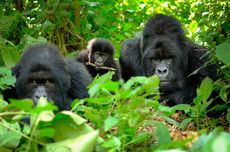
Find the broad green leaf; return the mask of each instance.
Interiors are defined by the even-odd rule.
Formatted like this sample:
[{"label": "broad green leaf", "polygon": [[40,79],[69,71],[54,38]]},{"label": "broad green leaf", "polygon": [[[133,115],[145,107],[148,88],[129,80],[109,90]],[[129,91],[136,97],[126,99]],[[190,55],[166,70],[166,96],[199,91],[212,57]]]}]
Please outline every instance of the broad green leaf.
[{"label": "broad green leaf", "polygon": [[38,131],[39,136],[43,137],[47,137],[52,138],[54,136],[55,132],[55,130],[53,128],[49,127],[47,128],[43,128],[39,130]]},{"label": "broad green leaf", "polygon": [[19,59],[19,53],[16,47],[12,44],[13,45],[5,45],[7,46],[3,48],[5,49],[1,49],[0,47],[2,58],[6,66],[10,68],[14,66],[15,66]]},{"label": "broad green leaf", "polygon": [[119,89],[119,83],[117,82],[111,81],[109,82],[108,82],[102,85],[102,87],[110,91],[115,91]]},{"label": "broad green leaf", "polygon": [[54,140],[56,141],[60,141],[65,140],[70,138],[74,138],[90,132],[93,131],[92,127],[90,127],[87,123],[86,125],[86,120],[75,114],[69,111],[64,111],[62,112],[57,114],[55,118],[52,123],[53,127],[55,130]]},{"label": "broad green leaf", "polygon": [[10,103],[11,101],[10,105],[19,109],[26,111],[31,111],[32,109],[33,103],[31,99],[26,99],[20,100],[14,99],[10,99]]},{"label": "broad green leaf", "polygon": [[69,139],[62,141],[50,144],[47,145],[45,149],[46,151],[47,152],[56,152],[58,151],[63,152],[67,151],[72,152],[92,152],[97,141],[97,139],[99,135],[99,131],[92,131],[88,133],[75,138]]},{"label": "broad green leaf", "polygon": [[230,64],[230,43],[224,43],[222,44],[221,44],[217,46],[216,47],[216,51],[215,51],[217,56],[222,62],[226,64]]},{"label": "broad green leaf", "polygon": [[1,125],[0,126],[0,147],[2,146],[10,148],[14,148],[18,146],[20,142],[21,136],[21,135],[3,126],[6,126],[13,129],[19,131],[17,132],[21,132],[21,130],[20,126],[18,122],[13,123],[9,123],[3,119],[1,119],[0,124],[3,124]]},{"label": "broad green leaf", "polygon": [[78,115],[72,112],[68,111],[62,111],[61,114],[64,114],[68,116],[78,125],[80,125],[88,121]]},{"label": "broad green leaf", "polygon": [[105,133],[107,131],[117,124],[118,124],[119,121],[120,120],[115,117],[109,116],[111,117],[109,117],[105,120],[104,129]]},{"label": "broad green leaf", "polygon": [[197,95],[193,100],[193,103],[195,103],[195,105],[198,105],[196,106],[201,105],[202,97],[201,95]]},{"label": "broad green leaf", "polygon": [[169,131],[165,124],[163,123],[157,123],[156,126],[156,134],[159,140],[158,141],[159,145],[164,144],[170,144],[172,141],[170,136]]},{"label": "broad green leaf", "polygon": [[224,132],[220,132],[219,130],[215,130],[208,135],[206,140],[204,144],[204,150],[202,151],[207,152],[218,152],[216,151],[223,152],[229,152],[230,148],[230,133]]},{"label": "broad green leaf", "polygon": [[53,111],[42,111],[39,116],[41,121],[45,121],[48,122],[54,119],[55,115],[54,115]]},{"label": "broad green leaf", "polygon": [[210,78],[206,77],[201,83],[201,85],[199,89],[199,92],[202,97],[202,101],[205,102],[207,101],[213,90],[213,86],[212,81]]}]

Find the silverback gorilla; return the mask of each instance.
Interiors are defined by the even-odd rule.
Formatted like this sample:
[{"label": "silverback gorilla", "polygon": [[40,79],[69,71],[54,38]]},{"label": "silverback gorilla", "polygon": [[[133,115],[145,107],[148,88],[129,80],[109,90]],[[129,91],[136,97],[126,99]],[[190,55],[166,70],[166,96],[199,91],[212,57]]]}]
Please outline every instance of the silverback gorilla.
[{"label": "silverback gorilla", "polygon": [[[133,76],[139,76],[143,75],[146,76],[157,75],[160,77],[160,81],[161,101],[168,101],[173,104],[186,103],[191,103],[196,94],[196,89],[204,77],[208,76],[213,79],[217,78],[216,77],[216,69],[214,65],[204,66],[207,61],[208,61],[209,57],[202,57],[207,53],[207,49],[204,48],[196,44],[187,38],[184,33],[181,23],[176,19],[172,17],[160,14],[158,14],[150,19],[146,24],[143,30],[142,36],[124,41],[122,45],[120,62],[122,71],[122,77],[126,80]],[[190,74],[200,67],[203,67],[195,74]]]},{"label": "silverback gorilla", "polygon": [[16,77],[16,93],[18,98],[30,98],[36,103],[40,97],[44,97],[48,99],[53,101],[59,108],[59,110],[66,110],[70,108],[71,101],[76,98],[84,98],[88,96],[88,92],[86,86],[91,82],[91,78],[84,66],[80,63],[73,61],[66,60],[64,57],[59,54],[58,50],[55,46],[51,45],[37,45],[29,47],[24,53],[21,58],[19,62],[13,69],[13,73]]},{"label": "silverback gorilla", "polygon": [[121,76],[120,69],[118,65],[115,61],[113,57],[114,57],[114,54],[115,50],[113,44],[108,40],[101,38],[97,38],[90,40],[87,47],[87,50],[81,51],[77,57],[76,60],[84,64],[88,70],[92,77],[94,77],[98,75],[96,74],[102,75],[106,73],[110,70],[116,71],[112,78],[113,81],[115,81],[119,80]]}]

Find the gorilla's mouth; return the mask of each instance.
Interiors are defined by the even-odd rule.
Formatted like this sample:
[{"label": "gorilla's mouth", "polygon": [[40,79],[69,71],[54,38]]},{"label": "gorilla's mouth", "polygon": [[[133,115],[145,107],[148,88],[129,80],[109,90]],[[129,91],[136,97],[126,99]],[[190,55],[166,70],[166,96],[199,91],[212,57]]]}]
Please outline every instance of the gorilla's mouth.
[{"label": "gorilla's mouth", "polygon": [[161,80],[160,82],[160,86],[165,86],[170,84],[171,82],[168,80]]},{"label": "gorilla's mouth", "polygon": [[95,65],[99,67],[102,67],[103,66],[103,62],[96,62]]}]

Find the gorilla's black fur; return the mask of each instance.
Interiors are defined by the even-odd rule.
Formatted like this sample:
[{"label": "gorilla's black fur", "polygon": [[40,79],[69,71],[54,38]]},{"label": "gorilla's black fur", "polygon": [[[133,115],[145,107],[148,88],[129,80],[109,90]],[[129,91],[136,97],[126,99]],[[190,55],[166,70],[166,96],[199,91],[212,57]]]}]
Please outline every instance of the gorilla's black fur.
[{"label": "gorilla's black fur", "polygon": [[[122,75],[123,79],[128,80],[130,77],[139,75],[150,76],[155,74],[159,76],[161,81],[160,86],[161,96],[161,100],[168,100],[175,104],[182,103],[190,103],[196,94],[196,89],[204,77],[208,76],[213,79],[217,78],[216,77],[216,68],[214,65],[204,66],[209,59],[208,57],[201,57],[207,53],[207,49],[201,46],[196,44],[187,38],[185,35],[181,24],[176,18],[160,14],[159,14],[151,18],[146,24],[143,30],[142,36],[132,39],[127,40],[122,43],[121,55],[120,62],[122,71]],[[200,67],[202,67],[196,74],[190,75],[192,73]]]},{"label": "gorilla's black fur", "polygon": [[70,108],[71,101],[76,98],[80,99],[88,96],[88,91],[86,87],[91,81],[91,77],[88,73],[84,66],[80,62],[67,60],[59,54],[58,50],[55,46],[51,45],[36,45],[28,48],[23,54],[19,62],[13,69],[13,73],[16,77],[16,83],[15,87],[17,96],[19,99],[26,98],[30,98],[36,103],[40,97],[45,97],[49,100],[52,100],[59,108],[59,110],[66,110]]}]

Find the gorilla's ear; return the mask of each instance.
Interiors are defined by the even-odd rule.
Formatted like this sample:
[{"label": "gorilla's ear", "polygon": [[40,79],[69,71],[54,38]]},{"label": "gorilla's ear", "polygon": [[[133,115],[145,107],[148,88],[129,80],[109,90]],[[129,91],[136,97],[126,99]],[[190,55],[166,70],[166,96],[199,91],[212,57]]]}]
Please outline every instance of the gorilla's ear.
[{"label": "gorilla's ear", "polygon": [[17,77],[15,78],[18,78],[20,74],[20,67],[21,66],[17,65],[11,68],[12,74],[13,75]]}]

